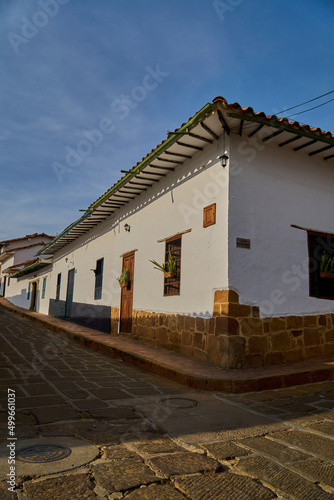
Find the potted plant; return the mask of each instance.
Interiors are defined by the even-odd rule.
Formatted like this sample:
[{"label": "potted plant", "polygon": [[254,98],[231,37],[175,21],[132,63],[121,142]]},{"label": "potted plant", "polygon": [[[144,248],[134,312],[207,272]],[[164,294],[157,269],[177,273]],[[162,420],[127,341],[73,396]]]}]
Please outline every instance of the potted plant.
[{"label": "potted plant", "polygon": [[155,268],[155,269],[159,270],[163,272],[165,278],[172,278],[175,276],[176,268],[176,263],[173,259],[173,258],[170,251],[168,257],[168,262],[164,264],[160,265],[157,261],[153,260],[149,261],[154,264]]},{"label": "potted plant", "polygon": [[333,278],[334,280],[334,256],[330,257],[324,253],[323,253],[321,262],[320,267],[320,277],[323,278]]},{"label": "potted plant", "polygon": [[124,288],[128,286],[129,280],[129,271],[126,269],[125,269],[117,280],[118,280],[121,287]]}]

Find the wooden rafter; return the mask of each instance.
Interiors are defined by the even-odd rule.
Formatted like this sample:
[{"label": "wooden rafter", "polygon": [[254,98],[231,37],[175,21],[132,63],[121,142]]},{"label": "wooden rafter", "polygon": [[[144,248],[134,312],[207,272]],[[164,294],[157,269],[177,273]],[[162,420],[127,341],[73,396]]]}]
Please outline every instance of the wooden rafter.
[{"label": "wooden rafter", "polygon": [[263,118],[256,116],[250,116],[245,114],[237,113],[231,113],[227,113],[228,116],[232,118],[244,119],[244,120],[252,122],[260,123],[267,126],[279,129],[283,129],[288,132],[299,136],[306,137],[312,139],[316,138],[317,141],[322,142],[333,145],[334,141],[333,137],[327,137],[325,134],[319,135],[307,131],[296,128],[290,125],[285,125],[284,123],[272,121],[267,118]]},{"label": "wooden rafter", "polygon": [[171,160],[163,158],[158,157],[157,159],[156,157],[156,160],[164,162],[167,162],[177,164],[183,164],[183,162],[178,160]]},{"label": "wooden rafter", "polygon": [[309,156],[312,156],[319,153],[327,150],[332,148],[334,147],[330,145],[309,153]]},{"label": "wooden rafter", "polygon": [[212,140],[199,135],[194,133],[189,133],[188,135],[191,137],[195,138],[208,143],[212,144],[213,142]]},{"label": "wooden rafter", "polygon": [[219,137],[217,136],[213,130],[208,127],[205,123],[201,122],[200,123],[201,127],[215,139],[218,140]]},{"label": "wooden rafter", "polygon": [[239,131],[239,136],[241,137],[242,135],[244,120],[240,120]]},{"label": "wooden rafter", "polygon": [[223,128],[229,136],[230,132],[230,129],[223,115],[219,109],[218,108],[217,112],[219,120]]},{"label": "wooden rafter", "polygon": [[311,145],[315,144],[318,141],[315,139],[313,140],[312,140],[308,142],[294,148],[293,147],[293,151],[298,151],[302,149]]},{"label": "wooden rafter", "polygon": [[[164,173],[148,172],[141,171],[140,175],[155,175],[161,177],[163,177],[167,175],[168,174]],[[146,180],[150,179],[150,180],[154,181],[158,181],[160,179],[148,178],[146,176]],[[150,164],[149,166],[153,168],[158,168],[160,167]]]},{"label": "wooden rafter", "polygon": [[175,153],[167,151],[164,151],[164,155],[165,154],[173,156],[176,156],[188,159],[191,159],[191,156],[190,155],[186,155],[182,153]]},{"label": "wooden rafter", "polygon": [[[161,166],[154,165],[153,169],[154,168],[159,169],[165,171],[174,171],[175,169],[175,167],[171,167]],[[137,176],[135,177],[138,178],[144,179],[144,178]],[[154,175],[155,173],[156,172],[152,172]],[[147,172],[150,173],[152,173],[151,172]],[[182,162],[181,163],[182,165]]]},{"label": "wooden rafter", "polygon": [[133,181],[129,181],[129,183],[127,184],[142,186],[146,187],[150,187],[153,185],[151,184],[141,183]]},{"label": "wooden rafter", "polygon": [[279,135],[285,131],[283,130],[279,130],[274,132],[268,136],[264,137],[262,140],[262,142],[266,142]]},{"label": "wooden rafter", "polygon": [[264,124],[260,124],[256,129],[249,134],[248,133],[248,138],[251,138],[252,137],[264,127]]},{"label": "wooden rafter", "polygon": [[287,140],[282,143],[279,144],[279,147],[282,147],[291,143],[297,140],[302,138],[302,136],[294,136],[294,137]]},{"label": "wooden rafter", "polygon": [[201,147],[188,144],[184,143],[180,141],[176,141],[177,144],[184,147],[191,148],[196,150],[203,151],[203,148]]}]

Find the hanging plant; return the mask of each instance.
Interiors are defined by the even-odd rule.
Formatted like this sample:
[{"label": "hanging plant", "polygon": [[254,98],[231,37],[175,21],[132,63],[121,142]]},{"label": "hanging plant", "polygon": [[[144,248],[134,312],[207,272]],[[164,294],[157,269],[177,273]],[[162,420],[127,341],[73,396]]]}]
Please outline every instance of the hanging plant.
[{"label": "hanging plant", "polygon": [[171,254],[171,252],[169,252],[168,258],[168,262],[164,264],[160,265],[157,261],[153,260],[150,260],[151,264],[152,262],[155,267],[154,268],[164,273],[164,277],[167,278],[172,278],[175,276],[176,268],[176,263]]},{"label": "hanging plant", "polygon": [[124,288],[128,286],[129,280],[129,271],[126,269],[125,269],[117,280],[118,280],[121,287]]}]

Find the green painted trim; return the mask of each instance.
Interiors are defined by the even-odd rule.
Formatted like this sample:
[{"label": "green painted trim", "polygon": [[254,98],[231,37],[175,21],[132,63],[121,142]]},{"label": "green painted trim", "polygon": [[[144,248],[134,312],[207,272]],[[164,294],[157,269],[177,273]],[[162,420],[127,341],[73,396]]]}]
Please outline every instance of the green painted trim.
[{"label": "green painted trim", "polygon": [[47,263],[39,261],[36,262],[27,266],[26,267],[10,276],[11,277],[13,277],[18,278],[26,275],[50,265],[52,265],[52,263]]},{"label": "green painted trim", "polygon": [[165,142],[155,149],[152,153],[129,172],[124,178],[119,181],[88,208],[93,211],[112,195],[122,187],[130,180],[137,175],[150,163],[164,151],[178,140],[180,135],[189,133],[189,129],[195,125],[203,118],[203,116],[216,107],[216,104],[208,103],[199,111],[185,124],[171,135]]},{"label": "green painted trim", "polygon": [[237,113],[226,113],[230,117],[235,118],[247,121],[251,121],[272,127],[285,130],[285,131],[309,138],[318,140],[318,141],[334,145],[334,139],[319,136],[316,134],[309,132],[302,131],[286,125],[280,123],[276,123],[271,121],[267,119],[259,118]]},{"label": "green painted trim", "polygon": [[49,243],[44,247],[36,253],[36,255],[40,255],[43,253],[48,253],[46,252],[45,252],[48,248],[56,243],[59,239],[67,234],[73,228],[86,219],[91,215],[92,211],[89,211],[86,213],[79,219],[73,223]]}]

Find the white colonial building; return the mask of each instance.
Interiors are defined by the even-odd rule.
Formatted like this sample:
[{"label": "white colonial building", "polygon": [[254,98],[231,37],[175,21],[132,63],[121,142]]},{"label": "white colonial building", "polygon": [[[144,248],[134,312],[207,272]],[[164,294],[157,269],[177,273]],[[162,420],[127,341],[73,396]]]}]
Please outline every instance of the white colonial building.
[{"label": "white colonial building", "polygon": [[40,262],[46,260],[36,257],[36,253],[43,248],[47,244],[55,238],[40,232],[40,234],[35,233],[24,237],[1,241],[0,244],[0,296],[4,296],[17,305],[35,310],[38,305],[38,309],[41,304],[37,304],[38,294],[38,289],[34,290],[34,293],[28,293],[24,283],[24,288],[19,288],[17,279],[11,279],[12,276],[24,269],[36,268]]},{"label": "white colonial building", "polygon": [[[15,273],[15,293],[6,297],[25,308],[32,307],[26,294],[47,276],[44,298],[36,302],[37,311],[74,321],[116,335],[120,334],[218,364],[226,368],[266,366],[285,362],[334,356],[334,274],[324,272],[324,266],[334,256],[334,137],[331,133],[241,107],[238,103],[228,104],[223,97],[217,97],[198,112],[132,168],[76,221],[37,253],[44,261]],[[175,267],[171,277],[156,269],[150,260],[167,263],[170,254]],[[129,280],[121,287],[118,279],[126,270]],[[53,255],[52,265],[47,262],[43,257]]]}]

